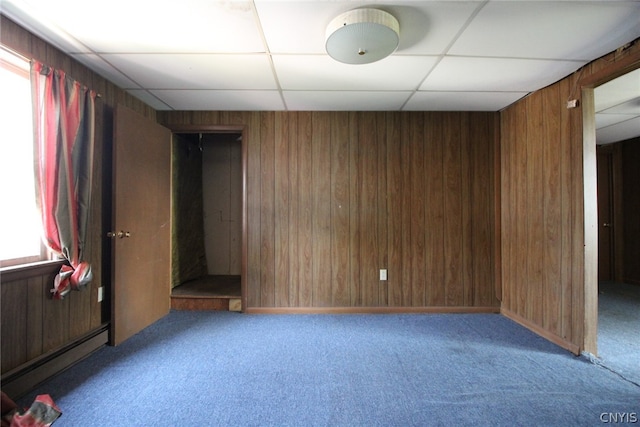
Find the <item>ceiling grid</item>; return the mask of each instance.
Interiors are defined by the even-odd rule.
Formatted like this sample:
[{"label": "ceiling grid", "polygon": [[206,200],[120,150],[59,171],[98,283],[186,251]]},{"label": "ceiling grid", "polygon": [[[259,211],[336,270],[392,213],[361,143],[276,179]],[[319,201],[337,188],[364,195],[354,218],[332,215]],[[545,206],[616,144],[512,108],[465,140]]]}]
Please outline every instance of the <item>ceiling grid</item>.
[{"label": "ceiling grid", "polygon": [[[491,0],[395,1],[288,1],[266,0],[241,1],[195,0],[168,1],[144,0],[113,0],[92,10],[85,0],[3,0],[1,12],[157,110],[385,111],[499,111],[528,94],[568,76],[587,63],[640,37],[640,1],[497,1]],[[337,16],[352,9],[377,8],[393,15],[399,22],[399,46],[385,59],[366,64],[345,64],[332,59],[325,50],[326,26]],[[627,98],[625,111],[610,110],[599,121],[610,126],[615,117],[630,121],[629,109],[640,109]]]}]

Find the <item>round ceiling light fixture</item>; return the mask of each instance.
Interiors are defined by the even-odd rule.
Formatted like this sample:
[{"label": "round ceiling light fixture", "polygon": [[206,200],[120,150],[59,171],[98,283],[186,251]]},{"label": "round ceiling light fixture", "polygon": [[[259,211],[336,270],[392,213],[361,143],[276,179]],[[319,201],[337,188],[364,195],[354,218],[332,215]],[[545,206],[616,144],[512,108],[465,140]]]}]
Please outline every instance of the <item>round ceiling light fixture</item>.
[{"label": "round ceiling light fixture", "polygon": [[399,23],[393,15],[378,9],[363,8],[349,11],[342,14],[333,19],[329,24],[326,31],[326,52],[337,61],[349,64],[367,64],[383,59],[396,50],[399,42]]}]

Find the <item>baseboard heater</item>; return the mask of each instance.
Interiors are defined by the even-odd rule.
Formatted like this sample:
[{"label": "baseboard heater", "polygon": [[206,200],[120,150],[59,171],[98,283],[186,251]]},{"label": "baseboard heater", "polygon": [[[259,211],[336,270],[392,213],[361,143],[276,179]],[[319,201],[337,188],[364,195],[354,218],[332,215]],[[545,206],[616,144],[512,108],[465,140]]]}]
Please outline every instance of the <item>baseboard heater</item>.
[{"label": "baseboard heater", "polygon": [[23,396],[51,377],[65,370],[108,343],[108,324],[105,324],[57,350],[47,353],[16,368],[1,376],[2,391],[14,400]]}]

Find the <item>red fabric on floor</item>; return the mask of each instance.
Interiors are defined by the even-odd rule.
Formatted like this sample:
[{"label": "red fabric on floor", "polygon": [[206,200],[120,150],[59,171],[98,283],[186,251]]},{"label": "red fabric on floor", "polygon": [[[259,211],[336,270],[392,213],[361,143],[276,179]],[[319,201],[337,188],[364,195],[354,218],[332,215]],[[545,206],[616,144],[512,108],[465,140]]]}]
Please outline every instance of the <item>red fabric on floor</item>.
[{"label": "red fabric on floor", "polygon": [[23,414],[19,414],[16,403],[2,391],[1,406],[2,417],[1,422],[1,427],[47,427],[52,425],[53,423],[61,414],[60,410],[49,395],[38,395],[29,409]]}]

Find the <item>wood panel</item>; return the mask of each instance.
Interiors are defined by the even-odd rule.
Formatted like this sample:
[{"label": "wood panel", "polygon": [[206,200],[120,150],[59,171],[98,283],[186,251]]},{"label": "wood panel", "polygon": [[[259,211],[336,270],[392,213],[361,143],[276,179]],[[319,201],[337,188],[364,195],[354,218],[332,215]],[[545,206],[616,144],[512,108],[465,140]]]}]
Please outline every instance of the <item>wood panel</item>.
[{"label": "wood panel", "polygon": [[561,309],[561,300],[558,292],[554,292],[554,287],[561,282],[562,235],[561,230],[562,222],[561,177],[562,169],[561,156],[562,148],[559,123],[561,115],[557,101],[559,97],[559,84],[543,93],[542,106],[542,111],[553,111],[557,113],[545,119],[543,123],[543,139],[549,142],[543,146],[542,161],[544,167],[543,176],[543,219],[542,242],[544,242],[542,265],[544,269],[542,288],[542,327],[546,329],[559,330]]},{"label": "wood panel", "polygon": [[[19,267],[14,267],[8,274],[2,273],[0,314],[2,318],[0,324],[2,348],[2,375],[19,367],[27,369],[30,361],[40,360],[43,355],[56,352],[87,333],[72,333],[83,325],[89,331],[91,322],[90,303],[82,310],[81,306],[92,294],[88,291],[70,293],[64,300],[52,300],[50,292],[54,278],[60,266],[60,262],[44,263],[39,268],[20,271]],[[74,315],[74,311],[85,314],[84,316]],[[80,321],[82,325],[73,325],[75,321]]]},{"label": "wood panel", "polygon": [[[44,316],[44,309],[45,299],[42,290],[52,275],[46,276],[38,275],[40,276],[31,277],[27,279],[27,304],[26,302],[27,312],[22,314],[26,316],[26,320],[23,324],[27,326],[24,335],[27,343],[26,356],[25,362],[36,358],[44,353],[44,343],[43,338],[45,333]],[[11,305],[17,302],[15,300],[9,299]],[[14,323],[17,319],[25,320],[19,317],[16,319],[12,317]],[[23,307],[21,303],[17,303],[19,306]],[[5,342],[16,342],[11,340]]]},{"label": "wood panel", "polygon": [[613,175],[613,154],[611,149],[611,145],[596,147],[597,151],[597,200],[598,254],[598,283],[613,280],[613,235],[612,231],[613,215],[613,193],[612,189]]},{"label": "wood panel", "polygon": [[312,163],[312,114],[308,112],[303,112],[298,114],[299,160],[299,215],[298,242],[300,246],[297,252],[300,257],[299,269],[300,275],[298,287],[298,305],[306,307],[312,306],[312,291],[314,278],[313,275],[312,253],[313,247],[312,224],[313,212],[311,208],[312,198],[312,176],[310,172],[310,167]]},{"label": "wood panel", "polygon": [[[194,279],[207,275],[208,270],[228,273],[228,262],[230,249],[228,245],[214,245],[229,234],[218,236],[228,229],[223,226],[222,214],[213,215],[215,205],[222,199],[216,197],[217,187],[228,188],[224,183],[228,183],[229,175],[215,175],[221,165],[215,166],[219,161],[217,156],[212,156],[218,146],[206,143],[205,136],[194,134],[174,134],[172,144],[172,180],[171,184],[172,198],[171,228],[172,240],[172,273],[171,284],[172,288]],[[220,253],[218,258],[213,256],[214,249],[219,249]],[[211,178],[218,178],[211,182]]]},{"label": "wood panel", "polygon": [[[501,146],[502,166],[502,261],[503,309],[526,322],[549,331],[560,340],[566,340],[574,331],[563,330],[563,323],[573,326],[574,319],[563,318],[563,313],[575,315],[575,308],[571,307],[573,288],[567,286],[576,271],[571,267],[574,248],[576,244],[575,221],[571,213],[579,210],[571,196],[575,194],[576,168],[581,157],[576,155],[569,138],[574,130],[570,127],[562,128],[564,113],[558,103],[563,85],[556,85],[531,95],[502,114]],[[554,113],[553,117],[547,118],[545,112]]]},{"label": "wood panel", "polygon": [[443,156],[444,219],[443,223],[444,229],[444,243],[443,247],[444,265],[445,305],[450,306],[458,306],[463,305],[462,246],[462,213],[463,209],[461,147],[461,115],[450,113],[445,116]]},{"label": "wood panel", "polygon": [[[242,124],[246,130],[249,163],[247,181],[248,274],[247,281],[248,309],[364,307],[427,308],[494,308],[500,305],[495,293],[494,170],[493,154],[499,122],[497,113],[271,112],[217,113],[162,112],[158,115],[165,126]],[[379,281],[378,270],[388,269],[388,281]]]},{"label": "wood panel", "polygon": [[275,288],[275,306],[289,306],[290,279],[289,275],[290,257],[290,246],[289,242],[291,225],[289,214],[290,194],[289,165],[292,163],[289,158],[289,132],[288,117],[277,112],[275,134],[278,135],[275,144],[275,235],[276,258],[275,274],[278,284]]},{"label": "wood panel", "polygon": [[614,224],[621,224],[614,230],[616,245],[616,261],[622,263],[621,273],[619,275],[625,282],[640,285],[640,266],[638,262],[640,258],[640,216],[640,193],[635,185],[627,183],[640,183],[640,138],[636,138],[621,143],[621,170],[619,178],[622,182],[614,187],[618,188],[622,187],[622,201],[614,206],[622,208],[615,212]]},{"label": "wood panel", "polygon": [[275,261],[275,184],[275,112],[269,112],[261,116],[260,172],[260,287],[260,305],[267,307],[275,306]]},{"label": "wood panel", "polygon": [[461,279],[462,305],[467,306],[472,304],[473,295],[474,291],[472,282],[473,278],[473,270],[472,261],[474,257],[472,251],[473,235],[472,237],[473,228],[470,213],[473,207],[473,202],[471,186],[471,181],[473,160],[471,158],[471,148],[470,144],[472,140],[469,124],[469,114],[462,114],[461,117],[460,158],[461,169],[460,172],[461,196],[461,232],[462,236],[461,247]]},{"label": "wood panel", "polygon": [[[571,302],[573,250],[573,233],[571,217],[575,214],[574,209],[572,179],[572,167],[571,163],[572,149],[570,115],[570,110],[560,107],[560,144],[561,148],[560,163],[561,221],[559,225],[562,238],[560,259],[561,267],[561,277],[559,293],[560,305],[560,328],[552,332],[559,333],[561,339],[573,342],[572,331],[572,317]],[[570,91],[571,82],[566,79],[558,84],[561,96]],[[562,98],[555,100],[559,104]]]},{"label": "wood panel", "polygon": [[230,186],[230,225],[229,224],[231,238],[230,241],[230,271],[234,274],[242,274],[242,230],[243,224],[242,220],[243,210],[243,195],[242,142],[237,140],[237,135],[236,133],[230,147],[230,171],[231,175]]},{"label": "wood panel", "polygon": [[370,112],[360,113],[358,136],[360,151],[359,158],[360,186],[358,191],[360,198],[358,222],[362,232],[360,236],[360,259],[361,303],[365,306],[377,306],[379,299],[378,253],[377,230],[377,172],[378,168],[377,159],[375,114]]},{"label": "wood panel", "polygon": [[[261,136],[260,115],[254,114],[245,119],[247,124],[243,137],[247,139],[242,144],[247,147],[247,163],[246,167],[248,172],[246,178],[246,209],[245,216],[260,209],[260,184],[261,180],[260,169],[260,144]],[[243,303],[244,307],[260,305],[260,284],[261,271],[260,267],[261,263],[261,226],[259,221],[250,221],[246,221],[247,230],[244,237],[247,241],[247,254],[246,258],[247,266],[247,277],[243,278],[242,285],[247,299]],[[209,114],[201,118],[194,116],[191,124],[203,124],[207,123],[222,124],[212,116],[213,112],[209,112]],[[183,112],[184,121],[178,121],[178,123],[189,122],[189,114]],[[190,114],[196,115],[196,111]],[[253,286],[248,286],[249,282]]]},{"label": "wood panel", "polygon": [[[401,273],[401,280],[399,284],[401,300],[399,305],[404,306],[412,306],[411,301],[412,297],[411,292],[412,277],[411,262],[411,243],[412,239],[411,230],[411,156],[410,131],[410,114],[402,114],[400,121],[401,128],[400,133],[401,137],[400,150],[401,162],[400,164],[401,180],[400,216],[396,219],[401,222],[401,236],[402,257],[400,269]],[[392,270],[389,274],[396,274]]]},{"label": "wood panel", "polygon": [[27,338],[28,334],[27,323],[27,280],[18,280],[11,283],[2,284],[0,297],[2,302],[12,302],[7,304],[3,304],[0,314],[0,328],[1,330],[0,337],[2,344],[2,351],[1,368],[3,373],[27,361]]},{"label": "wood panel", "polygon": [[409,113],[409,143],[411,148],[410,179],[412,200],[411,207],[411,221],[409,225],[411,234],[410,258],[411,262],[410,266],[412,274],[411,279],[411,306],[424,306],[426,301],[425,288],[426,263],[425,242],[426,226],[425,215],[426,203],[425,178],[424,132],[423,113]]},{"label": "wood panel", "polygon": [[288,275],[289,281],[288,304],[294,306],[298,306],[298,292],[300,280],[300,256],[298,252],[298,240],[300,233],[300,175],[305,171],[299,167],[298,121],[298,114],[290,114],[287,123],[288,127],[287,132],[289,142],[288,146],[289,150],[288,155],[289,161],[287,165],[288,173],[287,175],[289,182],[290,189],[288,211],[289,221],[289,237],[288,241],[289,245],[288,249],[289,253],[289,271]]},{"label": "wood panel", "polygon": [[403,306],[402,292],[403,274],[402,264],[405,257],[402,241],[403,237],[402,208],[403,181],[402,164],[402,140],[400,132],[400,114],[391,114],[386,132],[387,138],[386,160],[387,170],[387,192],[386,196],[388,217],[386,226],[388,247],[388,279],[387,284],[388,306]]},{"label": "wood panel", "polygon": [[[530,115],[527,121],[527,130],[528,140],[526,146],[526,186],[527,190],[526,197],[530,207],[528,211],[528,220],[526,228],[527,240],[527,275],[524,279],[527,284],[527,290],[525,298],[525,312],[528,318],[532,319],[536,324],[541,324],[542,318],[542,291],[543,278],[542,263],[544,255],[541,236],[542,229],[543,207],[542,179],[543,169],[543,146],[549,143],[541,144],[536,142],[543,139],[543,123],[540,115]],[[529,111],[542,111],[542,93],[537,92],[527,98]]]},{"label": "wood panel", "polygon": [[493,169],[495,137],[495,130],[492,121],[492,114],[470,116],[470,140],[469,147],[471,151],[469,155],[472,173],[470,177],[470,218],[478,220],[471,222],[472,231],[469,268],[472,274],[471,280],[473,293],[471,297],[474,305],[490,305],[494,296],[495,286],[493,290],[477,285],[494,279],[494,259],[496,255],[492,250],[495,246],[495,237],[490,223],[495,223],[494,212],[494,199],[489,199],[486,195],[491,193],[494,186],[495,175]]},{"label": "wood panel", "polygon": [[313,277],[312,298],[313,306],[330,306],[332,301],[331,288],[331,164],[331,127],[330,114],[326,112],[312,112],[312,118],[311,165],[310,169],[312,184],[311,195],[312,201],[311,205],[312,215],[312,273]]},{"label": "wood panel", "polygon": [[349,120],[347,114],[332,113],[331,142],[331,257],[330,265],[332,274],[331,281],[332,306],[348,306],[350,302],[349,271],[349,215],[350,190],[349,185],[349,159],[348,128]]},{"label": "wood panel", "polygon": [[572,108],[568,117],[570,129],[571,162],[568,167],[571,172],[570,178],[571,192],[571,212],[569,217],[571,230],[571,269],[570,306],[569,310],[571,318],[570,323],[572,340],[579,339],[584,349],[584,333],[585,313],[584,298],[585,290],[584,286],[585,252],[584,227],[584,192],[583,159],[584,155],[582,112]]},{"label": "wood panel", "polygon": [[358,215],[361,204],[359,193],[362,179],[360,171],[361,170],[359,161],[360,153],[358,117],[358,113],[353,112],[347,113],[349,122],[349,188],[351,189],[349,202],[349,239],[348,243],[350,250],[350,266],[349,283],[351,300],[349,306],[362,306],[361,290],[362,286],[360,276],[360,260],[361,248],[360,244],[361,232]]},{"label": "wood panel", "polygon": [[[628,196],[624,192],[624,174],[623,161],[628,164],[636,164],[636,170],[639,164],[638,157],[628,156],[623,153],[623,145],[628,144],[635,147],[639,147],[640,136],[633,139],[613,144],[612,151],[612,160],[613,174],[612,178],[613,192],[612,202],[613,210],[613,239],[614,263],[613,268],[615,281],[624,281],[625,271],[624,251],[626,236],[630,236],[629,240],[638,241],[634,236],[640,236],[640,234],[632,228],[625,230],[624,217],[624,203]],[[633,218],[635,213],[627,214]],[[627,166],[628,169],[633,166]],[[630,194],[628,197],[633,198]],[[631,182],[637,182],[637,180]]]},{"label": "wood panel", "polygon": [[[501,230],[501,280],[503,296],[502,305],[503,312],[572,351],[596,352],[597,291],[593,285],[593,237],[591,233],[593,195],[592,184],[595,161],[589,135],[583,135],[583,124],[593,119],[588,117],[592,99],[582,93],[583,86],[589,88],[640,65],[640,45],[635,43],[592,62],[574,74],[533,94],[502,111],[500,116]],[[579,108],[567,108],[567,100],[578,99]]]},{"label": "wood panel", "polygon": [[[191,196],[194,203],[189,203],[187,210],[184,205],[182,212],[197,208],[200,203],[205,216],[199,220],[204,222],[204,240],[208,274],[213,275],[221,275],[240,274],[241,249],[239,243],[240,230],[233,228],[232,224],[241,223],[239,212],[235,209],[236,201],[241,201],[239,191],[232,192],[233,187],[240,179],[241,175],[234,174],[237,170],[232,159],[232,152],[239,151],[240,145],[237,141],[224,140],[223,135],[210,134],[203,136],[201,160],[199,165],[195,154],[191,155],[193,168],[200,171],[181,172],[179,179],[189,179],[189,174],[195,179],[200,178],[201,183],[194,182],[193,188],[195,194]],[[202,225],[195,224],[190,228],[181,230],[183,238],[189,236],[188,230],[202,232]],[[185,188],[177,188],[173,194],[185,192]],[[240,164],[240,159],[237,155],[234,161]],[[192,223],[197,217],[193,215]]]},{"label": "wood panel", "polygon": [[444,189],[443,166],[443,113],[436,113],[425,116],[425,147],[424,151],[425,157],[425,207],[426,249],[426,298],[425,305],[430,306],[444,306],[446,299],[444,276],[444,259],[440,250],[444,245],[444,229],[441,225],[444,221]]},{"label": "wood panel", "polygon": [[[383,268],[388,270],[388,222],[387,217],[388,213],[387,186],[387,129],[390,122],[388,121],[389,114],[382,112],[377,112],[374,119],[376,127],[376,138],[378,171],[375,173],[378,179],[377,186],[377,225],[378,267]],[[381,306],[389,306],[389,288],[388,281],[379,281],[378,286],[378,304]]]}]

